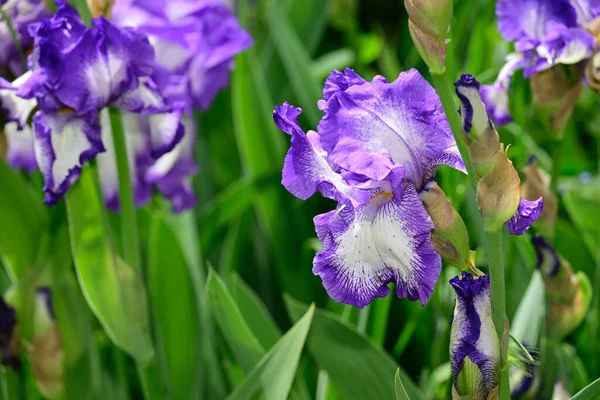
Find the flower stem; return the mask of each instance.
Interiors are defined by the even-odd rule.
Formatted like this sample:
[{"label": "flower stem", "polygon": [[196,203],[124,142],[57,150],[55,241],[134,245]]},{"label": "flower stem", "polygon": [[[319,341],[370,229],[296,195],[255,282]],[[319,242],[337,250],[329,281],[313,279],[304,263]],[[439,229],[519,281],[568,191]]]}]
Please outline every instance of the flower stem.
[{"label": "flower stem", "polygon": [[562,146],[563,140],[561,139],[554,142],[552,152],[552,159],[551,182],[551,192],[558,194],[557,189],[558,183],[558,179],[560,175],[561,168]]},{"label": "flower stem", "polygon": [[119,110],[111,108],[109,111],[111,127],[113,138],[117,167],[119,187],[119,195],[121,215],[121,231],[123,250],[123,257],[126,263],[137,271],[141,270],[140,254],[136,216],[132,185],[128,159],[127,148],[124,131]]},{"label": "flower stem", "polygon": [[16,31],[12,22],[4,10],[0,6],[0,16],[5,22],[9,31],[20,59],[21,66],[24,73],[27,69],[27,59],[24,52],[22,45],[19,39]]},{"label": "flower stem", "polygon": [[[485,242],[487,247],[491,288],[492,318],[501,344],[505,325],[505,290],[504,267],[502,244],[502,230],[492,232],[486,232]],[[458,148],[467,170],[470,182],[476,191],[478,182],[470,161],[466,142],[464,138],[460,119],[451,89],[450,82],[446,73],[441,74],[432,74],[433,80]],[[508,369],[506,363],[507,346],[501,346],[503,364],[501,370],[501,381],[499,391],[499,400],[510,400],[510,389],[508,379]]]}]

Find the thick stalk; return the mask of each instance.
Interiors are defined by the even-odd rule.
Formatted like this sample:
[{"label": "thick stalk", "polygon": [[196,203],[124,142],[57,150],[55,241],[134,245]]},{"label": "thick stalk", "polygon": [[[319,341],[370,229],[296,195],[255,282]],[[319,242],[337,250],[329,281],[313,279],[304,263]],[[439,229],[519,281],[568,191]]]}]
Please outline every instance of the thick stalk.
[{"label": "thick stalk", "polygon": [[[502,231],[486,232],[485,242],[487,247],[491,286],[492,317],[500,342],[502,341],[505,324],[505,291],[504,268],[502,249]],[[457,112],[457,108],[452,92],[450,82],[446,73],[440,75],[432,74],[434,83],[458,148],[468,173],[471,184],[477,190],[477,177],[474,172],[470,160],[466,142],[463,135],[460,118]],[[508,379],[508,370],[505,364],[507,349],[501,347],[502,353],[502,360],[501,381],[499,391],[499,399],[504,400],[510,400],[510,391]]]},{"label": "thick stalk", "polygon": [[118,176],[119,197],[121,216],[121,231],[124,261],[137,271],[141,271],[140,251],[139,246],[135,206],[128,157],[126,140],[119,110],[110,108],[110,120],[113,139]]},{"label": "thick stalk", "polygon": [[551,184],[551,191],[558,195],[557,191],[558,179],[560,175],[561,166],[562,146],[563,140],[558,140],[553,143],[552,156]]}]

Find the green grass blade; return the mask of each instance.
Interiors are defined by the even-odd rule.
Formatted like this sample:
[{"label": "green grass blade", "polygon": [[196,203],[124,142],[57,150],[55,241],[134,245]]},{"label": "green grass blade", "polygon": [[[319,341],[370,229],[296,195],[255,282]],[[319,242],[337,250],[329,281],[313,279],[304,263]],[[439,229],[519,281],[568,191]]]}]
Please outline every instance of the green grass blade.
[{"label": "green grass blade", "polygon": [[400,369],[398,368],[395,375],[395,380],[394,378],[395,385],[396,399],[399,400],[410,400],[410,399],[402,382],[400,373]]},{"label": "green grass blade", "polygon": [[600,394],[600,378],[599,378],[587,386],[571,398],[571,400],[592,400],[597,399]]},{"label": "green grass blade", "polygon": [[267,399],[284,400],[288,398],[304,345],[311,323],[315,308],[313,304],[305,314],[271,349],[260,361],[257,365],[247,376],[245,380],[228,399],[233,400],[244,400],[251,399],[256,391],[262,387],[262,397]]}]

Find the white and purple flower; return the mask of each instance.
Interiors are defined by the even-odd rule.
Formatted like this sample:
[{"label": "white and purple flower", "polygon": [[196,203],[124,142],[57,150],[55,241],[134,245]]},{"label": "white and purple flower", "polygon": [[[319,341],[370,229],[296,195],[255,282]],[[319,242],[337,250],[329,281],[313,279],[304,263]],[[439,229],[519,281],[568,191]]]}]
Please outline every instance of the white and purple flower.
[{"label": "white and purple flower", "polygon": [[[41,20],[50,15],[43,1],[39,0],[0,0],[0,6],[3,12],[9,19],[15,32],[22,51],[24,51],[33,44],[33,39],[28,30],[29,24]],[[0,15],[0,71],[5,69],[15,76],[19,76],[25,72],[19,51],[14,41],[11,31],[7,22]]]},{"label": "white and purple flower", "polygon": [[55,16],[30,25],[29,30],[34,38],[34,49],[30,58],[31,70],[12,84],[2,83],[0,90],[4,107],[8,109],[10,119],[19,123],[19,128],[23,129],[31,111],[37,105],[39,109],[33,117],[35,159],[45,179],[45,203],[55,204],[77,179],[84,164],[98,155],[101,182],[107,206],[118,210],[118,185],[108,106],[122,110],[136,205],[142,205],[151,197],[151,184],[147,180],[145,174],[154,161],[173,150],[185,134],[181,119],[184,105],[167,101],[160,88],[151,78],[155,68],[154,50],[145,36],[128,28],[121,28],[102,17],[93,20],[93,28],[86,27],[72,7],[61,1]]},{"label": "white and purple flower", "polygon": [[449,280],[456,293],[456,304],[452,321],[450,352],[450,359],[454,386],[453,390],[460,396],[473,399],[488,399],[490,394],[497,390],[500,379],[500,343],[492,319],[490,293],[490,280],[488,274],[475,279],[470,273],[462,272],[462,280],[458,277]]},{"label": "white and purple flower", "polygon": [[482,87],[482,95],[495,124],[501,125],[512,121],[508,108],[508,92],[512,75],[516,70],[523,69],[526,78],[560,64],[576,64],[592,57],[596,47],[596,41],[593,35],[585,29],[587,25],[600,15],[600,1],[596,0],[498,0],[496,8],[500,33],[505,40],[515,43],[516,52],[507,56],[507,62],[494,84]]},{"label": "white and purple flower", "polygon": [[161,67],[155,71],[156,79],[165,81],[167,95],[183,100],[188,106],[188,111],[192,107],[204,110],[210,106],[218,92],[229,85],[230,72],[233,66],[233,57],[252,45],[253,41],[250,35],[241,28],[237,20],[225,2],[218,0],[171,1],[153,0],[128,0],[115,3],[112,13],[115,21],[118,25],[135,27],[137,32],[147,35],[155,50],[157,62]]},{"label": "white and purple flower", "polygon": [[324,248],[314,258],[313,272],[321,277],[328,294],[336,301],[364,308],[376,297],[390,294],[389,283],[395,283],[397,296],[426,303],[441,272],[441,259],[434,249],[430,234],[434,226],[418,194],[433,180],[438,165],[443,164],[465,171],[438,97],[434,90],[416,70],[405,71],[391,84],[379,75],[370,83],[348,68],[344,72],[333,71],[326,81],[319,107],[325,112],[317,131],[305,133],[296,120],[302,111],[286,103],[277,107],[273,114],[276,125],[291,136],[291,147],[285,159],[282,182],[286,189],[300,199],[307,199],[318,190],[323,196],[338,201],[337,209],[314,217],[317,235]]}]

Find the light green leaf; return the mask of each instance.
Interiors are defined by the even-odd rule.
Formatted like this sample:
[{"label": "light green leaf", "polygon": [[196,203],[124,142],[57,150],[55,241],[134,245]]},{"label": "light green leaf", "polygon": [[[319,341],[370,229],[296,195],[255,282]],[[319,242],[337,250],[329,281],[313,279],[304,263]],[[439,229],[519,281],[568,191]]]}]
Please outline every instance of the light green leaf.
[{"label": "light green leaf", "polygon": [[[349,326],[342,323],[335,315],[323,310],[317,310],[315,314],[307,341],[309,351],[321,369],[327,372],[331,381],[339,393],[341,398],[365,400],[394,398],[396,394],[393,377],[399,367],[392,357],[374,344],[367,338]],[[289,313],[292,320],[298,320],[309,307],[286,296],[285,301]],[[419,399],[423,398],[421,391],[407,375],[401,371],[401,376],[407,392],[411,399]]]},{"label": "light green leaf", "polygon": [[597,399],[600,394],[600,378],[599,378],[587,386],[570,399],[573,400],[593,400]]},{"label": "light green leaf", "polygon": [[399,400],[410,400],[410,398],[407,393],[402,382],[400,375],[400,369],[398,368],[395,375],[395,380],[394,378],[395,383],[396,399]]},{"label": "light green leaf", "polygon": [[521,342],[527,343],[531,346],[537,346],[540,332],[544,318],[545,301],[544,294],[544,283],[540,273],[537,269],[533,274],[527,289],[518,307],[510,327],[511,334]]},{"label": "light green leaf", "polygon": [[175,234],[167,222],[159,214],[154,217],[149,240],[149,263],[147,275],[149,298],[160,350],[159,354],[163,356],[170,393],[174,399],[196,399],[201,397],[201,381],[198,377],[202,367],[201,352],[189,350],[196,348],[198,341],[202,336],[199,323],[196,296],[185,257]]},{"label": "light green leaf", "polygon": [[262,397],[266,399],[283,400],[288,398],[304,345],[314,313],[315,308],[313,304],[303,317],[282,337],[260,361],[254,369],[249,373],[244,381],[229,398],[229,400],[240,400],[251,399],[256,390],[262,387]]},{"label": "light green leaf", "polygon": [[109,234],[106,224],[106,217],[103,202],[95,185],[93,168],[84,168],[78,181],[68,192],[66,198],[72,251],[80,286],[88,304],[113,342],[130,354],[142,365],[153,358],[153,350],[148,327],[145,291],[141,275],[118,257],[109,241]]},{"label": "light green leaf", "polygon": [[0,181],[2,185],[2,193],[0,197],[0,256],[12,281],[16,281],[25,274],[28,269],[32,267],[38,257],[38,253],[41,247],[42,238],[47,229],[47,216],[43,207],[41,195],[36,196],[18,172],[10,168],[4,161],[0,161]]}]

